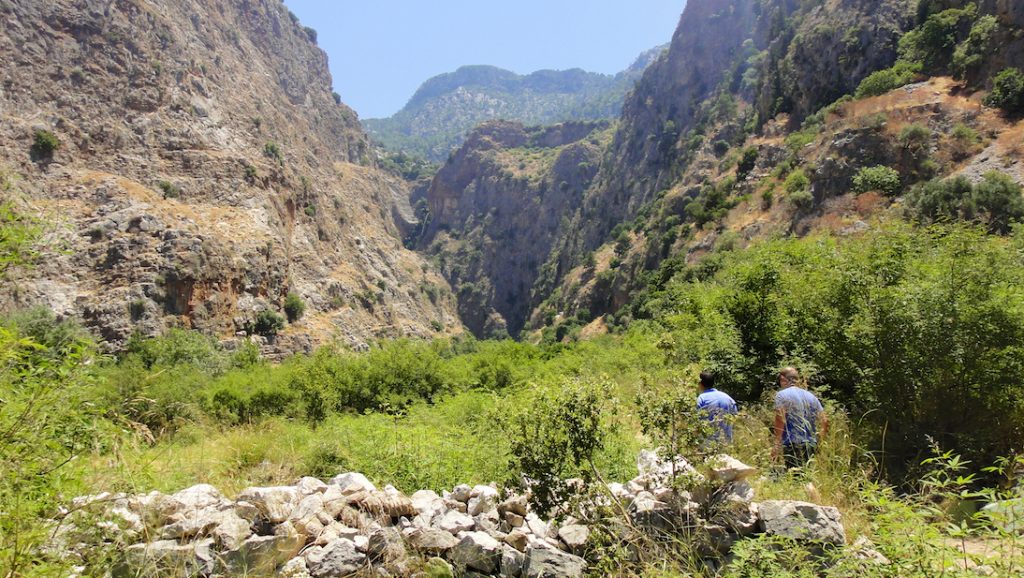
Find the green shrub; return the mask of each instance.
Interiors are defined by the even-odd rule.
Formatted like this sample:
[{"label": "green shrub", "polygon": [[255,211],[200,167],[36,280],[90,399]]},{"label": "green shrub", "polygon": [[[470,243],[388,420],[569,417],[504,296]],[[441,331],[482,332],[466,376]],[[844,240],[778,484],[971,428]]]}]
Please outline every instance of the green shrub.
[{"label": "green shrub", "polygon": [[814,197],[810,190],[806,189],[800,189],[790,193],[789,192],[788,199],[798,210],[805,211],[811,208],[814,202]]},{"label": "green shrub", "polygon": [[162,192],[165,199],[174,198],[180,197],[181,192],[181,188],[168,181],[161,181],[157,184]]},{"label": "green shrub", "polygon": [[306,305],[299,295],[293,292],[289,292],[286,297],[284,304],[284,310],[289,322],[293,323],[302,317],[306,309]]},{"label": "green shrub", "polygon": [[855,92],[855,97],[859,99],[878,96],[914,82],[921,74],[922,67],[920,63],[914,63],[900,60],[893,67],[875,72],[863,79]]},{"label": "green shrub", "polygon": [[255,319],[251,322],[250,326],[247,330],[248,333],[266,336],[274,336],[284,328],[285,321],[284,317],[269,309],[264,309],[257,313]]},{"label": "green shrub", "polygon": [[33,144],[31,148],[33,154],[40,158],[50,158],[60,148],[61,144],[57,136],[53,133],[49,131],[40,129],[35,131]]},{"label": "green shrub", "polygon": [[942,181],[931,181],[915,187],[908,196],[908,206],[912,216],[927,223],[961,220],[982,223],[991,231],[997,233],[1006,233],[1010,231],[1012,224],[1024,220],[1024,201],[1020,186],[1007,175],[995,171],[984,175],[983,181],[975,185],[962,176]]},{"label": "green shrub", "polygon": [[950,135],[952,143],[952,149],[951,153],[955,161],[964,160],[979,151],[982,140],[981,136],[977,131],[963,123],[958,123],[954,128]]},{"label": "green shrub", "polygon": [[791,194],[808,190],[810,185],[810,181],[803,169],[797,169],[790,173],[789,175],[785,180],[783,186],[786,192]]},{"label": "green shrub", "polygon": [[897,171],[889,167],[880,165],[873,167],[865,167],[860,169],[853,179],[853,188],[856,193],[863,193],[871,191],[877,191],[889,196],[896,196],[900,193],[902,186],[900,175]]},{"label": "green shrub", "polygon": [[[40,224],[30,217],[17,210],[14,205],[8,202],[0,202],[0,280],[4,279],[11,268],[22,266],[30,266],[35,263],[38,257],[38,253],[35,247],[42,231]],[[5,190],[1,187],[0,192]]]},{"label": "green shrub", "polygon": [[932,131],[926,126],[919,123],[912,123],[902,128],[898,138],[901,146],[905,149],[913,151],[925,150],[929,146],[932,135]]},{"label": "green shrub", "polygon": [[226,357],[217,345],[214,339],[199,332],[176,329],[169,330],[160,337],[147,338],[137,334],[132,335],[126,346],[125,359],[132,362],[137,361],[146,369],[192,366],[215,373],[224,368],[226,363]]},{"label": "green shrub", "polygon": [[609,397],[610,385],[606,379],[594,383],[575,380],[566,382],[560,387],[536,392],[532,403],[512,418],[509,430],[512,457],[509,470],[522,473],[522,477],[510,481],[510,485],[521,486],[523,476],[531,481],[529,489],[531,503],[541,515],[559,514],[575,490],[564,481],[577,476],[586,483],[592,480],[597,469],[594,462],[597,455],[603,448],[608,426],[605,405]]},{"label": "green shrub", "polygon": [[264,147],[263,151],[265,156],[276,161],[280,164],[284,163],[283,153],[279,145],[273,142],[267,142]]},{"label": "green shrub", "polygon": [[748,174],[752,171],[756,164],[759,153],[758,148],[752,146],[744,149],[740,160],[737,166],[736,179],[740,181],[744,180]]},{"label": "green shrub", "polygon": [[1008,114],[1017,115],[1024,113],[1024,72],[1017,68],[1006,68],[996,75],[991,92],[986,97],[984,101],[986,105],[999,108]]}]

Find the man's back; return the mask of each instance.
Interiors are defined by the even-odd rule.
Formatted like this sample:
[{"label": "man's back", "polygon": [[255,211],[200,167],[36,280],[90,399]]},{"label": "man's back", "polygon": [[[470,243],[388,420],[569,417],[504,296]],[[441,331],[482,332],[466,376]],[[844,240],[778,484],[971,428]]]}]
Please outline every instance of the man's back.
[{"label": "man's back", "polygon": [[[733,434],[732,426],[726,420],[725,416],[737,413],[737,407],[735,401],[727,394],[712,388],[705,391],[700,394],[697,399],[697,409],[706,413],[709,420],[719,428],[724,437],[724,441],[731,441]],[[714,437],[718,438],[717,431]]]},{"label": "man's back", "polygon": [[781,442],[786,446],[799,445],[815,445],[817,441],[817,423],[823,408],[819,400],[811,393],[801,387],[792,386],[777,392],[775,399],[775,408],[785,410],[785,426]]}]

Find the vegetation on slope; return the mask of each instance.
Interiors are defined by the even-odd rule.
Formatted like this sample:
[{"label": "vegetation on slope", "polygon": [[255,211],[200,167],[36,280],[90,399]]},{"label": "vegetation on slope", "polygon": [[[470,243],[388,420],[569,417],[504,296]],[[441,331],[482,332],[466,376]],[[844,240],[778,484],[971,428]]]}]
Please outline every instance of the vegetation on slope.
[{"label": "vegetation on slope", "polygon": [[[587,450],[605,480],[630,479],[637,450],[656,441],[642,409],[689,401],[695,371],[711,367],[743,404],[734,453],[768,471],[770,408],[764,405],[774,371],[782,364],[798,364],[824,399],[837,425],[809,474],[823,500],[842,506],[853,534],[870,537],[896,566],[863,570],[881,575],[922,576],[963,556],[947,543],[949,512],[920,506],[992,483],[999,475],[971,478],[958,460],[928,479],[927,470],[894,468],[892,464],[921,463],[932,446],[971,456],[971,472],[1020,446],[1024,398],[1017,360],[1024,324],[1022,237],[991,237],[974,228],[891,226],[860,237],[780,240],[742,251],[714,253],[695,267],[666,265],[634,308],[627,329],[595,340],[551,345],[464,340],[384,342],[364,354],[329,347],[270,366],[250,347],[229,353],[198,333],[175,331],[160,339],[135,340],[120,359],[101,359],[73,325],[36,310],[9,318],[0,332],[2,461],[7,465],[0,490],[4,529],[0,559],[16,576],[57,572],[39,548],[50,530],[44,523],[69,497],[87,492],[171,490],[204,480],[230,490],[355,469],[404,490],[450,487],[459,482],[517,482],[526,457],[553,444],[544,467],[567,477],[586,473],[588,466],[573,459],[577,437],[533,437],[530,424],[552,420],[569,391],[578,391],[593,404],[571,403],[583,420],[593,419],[602,443]],[[659,575],[692,572],[685,543],[649,547],[640,567],[597,542],[590,553],[597,573]],[[811,555],[802,545],[753,542],[738,550],[745,563],[725,571],[730,576],[811,575],[800,564]],[[805,490],[795,479],[772,476],[756,482],[761,497],[803,497]],[[982,524],[957,529],[1008,554],[1020,544]],[[830,553],[833,576],[858,564],[851,549]],[[904,482],[903,489],[921,488],[920,480],[946,480],[942,487],[924,486],[925,493],[895,494],[886,482]],[[699,443],[679,447],[687,455],[700,455]],[[1009,554],[985,564],[1018,564]],[[963,411],[949,412],[951,394]]]}]

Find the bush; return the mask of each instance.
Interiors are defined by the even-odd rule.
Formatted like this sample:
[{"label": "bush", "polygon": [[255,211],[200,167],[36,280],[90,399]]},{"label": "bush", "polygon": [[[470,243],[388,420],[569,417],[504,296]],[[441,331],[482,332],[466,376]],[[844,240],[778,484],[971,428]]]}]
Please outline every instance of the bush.
[{"label": "bush", "polygon": [[875,72],[863,79],[855,92],[855,97],[859,99],[878,96],[914,82],[921,74],[922,67],[920,63],[914,63],[900,60],[893,67]]},{"label": "bush", "polygon": [[962,123],[956,125],[951,133],[952,149],[951,153],[953,158],[958,161],[963,160],[978,152],[982,141],[981,135],[977,131]]},{"label": "bush", "polygon": [[912,216],[925,223],[944,222],[960,220],[977,222],[984,225],[993,233],[1006,233],[1010,231],[1012,224],[1024,220],[1024,199],[1021,195],[1021,186],[1003,173],[991,172],[985,175],[981,183],[974,185],[963,176],[941,181],[931,181],[915,187],[908,196],[908,206]]},{"label": "bush", "polygon": [[162,192],[165,199],[174,198],[180,197],[181,192],[181,188],[168,181],[160,181],[158,185]]},{"label": "bush", "polygon": [[752,146],[744,149],[740,160],[737,166],[736,179],[740,181],[744,180],[748,174],[752,171],[756,164],[758,158],[759,152],[757,148]]},{"label": "bush", "polygon": [[810,185],[810,181],[803,169],[797,169],[791,173],[785,180],[783,186],[786,192],[792,194],[807,190]]},{"label": "bush", "polygon": [[[23,214],[16,209],[13,204],[6,202],[0,202],[0,280],[4,279],[11,268],[19,266],[29,266],[35,263],[38,257],[35,247],[41,233],[41,229],[34,219]],[[0,193],[5,189],[0,188]]]},{"label": "bush", "polygon": [[302,317],[306,309],[306,305],[299,295],[293,292],[289,292],[286,297],[284,304],[284,310],[289,322],[293,323]]},{"label": "bush", "polygon": [[789,194],[788,198],[795,208],[802,211],[808,210],[813,206],[814,200],[813,194],[807,189],[800,189]]},{"label": "bush", "polygon": [[1024,72],[1017,68],[1006,68],[996,75],[991,92],[986,97],[984,101],[987,106],[996,107],[1011,115],[1019,115],[1024,113]]},{"label": "bush", "polygon": [[34,141],[31,149],[34,155],[40,158],[50,158],[61,146],[59,139],[54,133],[46,130],[36,130],[34,136]]},{"label": "bush", "polygon": [[269,158],[276,160],[279,164],[283,164],[284,160],[282,151],[279,145],[273,142],[267,142],[264,147],[264,155]]},{"label": "bush", "polygon": [[902,186],[900,175],[897,171],[889,167],[879,165],[874,167],[865,167],[860,169],[853,179],[853,188],[856,193],[863,193],[871,191],[877,191],[889,196],[896,196],[900,193]]},{"label": "bush", "polygon": [[280,330],[284,328],[285,320],[282,316],[271,310],[267,309],[259,311],[254,320],[247,329],[247,333],[265,336],[275,336]]},{"label": "bush", "polygon": [[566,505],[574,490],[565,480],[578,476],[586,483],[594,478],[596,455],[603,447],[607,432],[605,401],[609,398],[610,383],[606,379],[593,383],[576,380],[565,382],[561,387],[535,392],[533,401],[512,419],[509,429],[512,457],[509,470],[522,473],[521,477],[510,481],[510,485],[523,486],[523,478],[530,480],[529,493],[531,503],[541,515],[565,514],[559,509]]}]

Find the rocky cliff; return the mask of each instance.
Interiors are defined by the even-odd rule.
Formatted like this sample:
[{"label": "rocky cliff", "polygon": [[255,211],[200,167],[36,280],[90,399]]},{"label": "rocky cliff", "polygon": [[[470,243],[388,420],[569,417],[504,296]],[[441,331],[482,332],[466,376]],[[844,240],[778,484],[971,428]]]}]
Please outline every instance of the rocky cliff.
[{"label": "rocky cliff", "polygon": [[569,123],[547,127],[526,127],[517,123],[496,121],[479,126],[436,176],[426,195],[430,215],[418,245],[435,257],[444,275],[457,290],[460,316],[470,330],[484,337],[519,333],[530,311],[532,288],[559,232],[566,226],[566,216],[573,211],[594,177],[608,135],[609,123]]},{"label": "rocky cliff", "polygon": [[386,119],[365,119],[364,124],[371,135],[389,150],[407,152],[435,162],[443,162],[452,151],[463,143],[467,135],[476,125],[489,120],[505,120],[521,122],[528,125],[551,124],[568,121],[612,119],[619,115],[625,96],[646,68],[664,50],[663,46],[645,52],[627,69],[615,75],[605,75],[574,69],[561,71],[545,70],[522,76],[493,66],[465,66],[451,73],[443,74],[426,81],[401,111]]},{"label": "rocky cliff", "polygon": [[[416,254],[402,249],[392,215],[407,198],[403,183],[370,166],[367,141],[354,112],[333,98],[326,56],[315,44],[315,30],[304,28],[279,0],[72,1],[49,2],[0,1],[0,59],[7,64],[0,73],[0,161],[7,197],[46,224],[48,247],[35,270],[4,283],[3,307],[47,304],[61,314],[78,316],[113,344],[137,331],[150,335],[171,326],[186,326],[228,337],[251,323],[261,310],[278,310],[287,292],[296,292],[308,305],[306,314],[278,340],[291,350],[336,334],[354,345],[382,335],[425,335],[442,326],[457,327],[443,284]],[[38,138],[58,146],[37,147]]]}]

